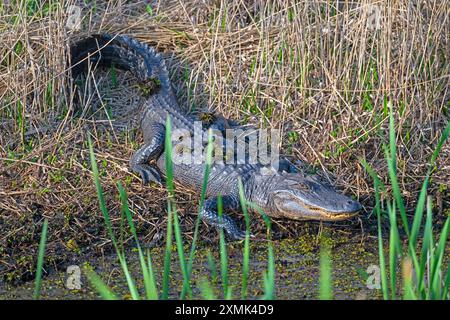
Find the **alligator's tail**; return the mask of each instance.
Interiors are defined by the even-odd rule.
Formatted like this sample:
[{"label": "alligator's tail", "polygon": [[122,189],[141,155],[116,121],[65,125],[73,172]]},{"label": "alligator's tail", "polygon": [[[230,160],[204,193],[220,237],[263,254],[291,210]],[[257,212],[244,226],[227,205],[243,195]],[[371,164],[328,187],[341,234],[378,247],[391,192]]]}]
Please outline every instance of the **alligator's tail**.
[{"label": "alligator's tail", "polygon": [[127,36],[114,36],[107,34],[93,35],[78,42],[71,46],[71,56],[72,76],[75,77],[87,69],[88,62],[108,67],[112,65],[122,69],[131,71],[140,81],[144,82],[155,78],[159,80],[161,90],[170,90],[170,83],[168,74],[163,57],[151,47]]}]

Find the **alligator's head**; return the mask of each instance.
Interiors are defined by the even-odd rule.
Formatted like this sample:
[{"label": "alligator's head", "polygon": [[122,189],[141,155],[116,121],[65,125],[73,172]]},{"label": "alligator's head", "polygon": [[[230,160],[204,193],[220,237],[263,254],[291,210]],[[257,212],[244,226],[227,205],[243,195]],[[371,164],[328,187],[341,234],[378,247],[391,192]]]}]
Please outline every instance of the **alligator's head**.
[{"label": "alligator's head", "polygon": [[356,215],[361,209],[361,205],[357,202],[348,197],[338,193],[330,186],[321,183],[314,179],[306,177],[306,178],[299,174],[295,174],[285,173],[276,177],[269,192],[269,204],[270,209],[268,213],[273,216],[284,217],[297,220],[311,220],[334,221],[343,220]]}]

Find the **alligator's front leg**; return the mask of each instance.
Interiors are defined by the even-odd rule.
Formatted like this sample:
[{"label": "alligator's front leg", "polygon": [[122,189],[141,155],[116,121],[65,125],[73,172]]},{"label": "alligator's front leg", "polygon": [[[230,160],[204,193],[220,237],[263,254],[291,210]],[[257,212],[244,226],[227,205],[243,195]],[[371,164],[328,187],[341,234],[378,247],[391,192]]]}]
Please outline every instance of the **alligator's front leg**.
[{"label": "alligator's front leg", "polygon": [[150,161],[158,158],[164,149],[165,131],[165,126],[159,123],[154,123],[143,129],[144,129],[145,144],[139,150],[135,152],[130,161],[130,165],[133,172],[140,174],[144,184],[154,181],[161,185],[161,176],[156,167],[149,164]]},{"label": "alligator's front leg", "polygon": [[296,166],[286,158],[281,158],[279,161],[279,165],[278,170],[279,172],[298,173],[298,170]]},{"label": "alligator's front leg", "polygon": [[[201,217],[203,221],[210,225],[215,226],[219,228],[223,228],[228,236],[231,240],[240,240],[245,238],[245,232],[239,229],[233,219],[228,216],[224,214],[220,218],[217,210],[218,197],[214,198],[211,198],[205,201],[204,206],[201,212]],[[222,198],[223,210],[236,210],[240,208],[239,198],[231,196],[223,196]]]}]

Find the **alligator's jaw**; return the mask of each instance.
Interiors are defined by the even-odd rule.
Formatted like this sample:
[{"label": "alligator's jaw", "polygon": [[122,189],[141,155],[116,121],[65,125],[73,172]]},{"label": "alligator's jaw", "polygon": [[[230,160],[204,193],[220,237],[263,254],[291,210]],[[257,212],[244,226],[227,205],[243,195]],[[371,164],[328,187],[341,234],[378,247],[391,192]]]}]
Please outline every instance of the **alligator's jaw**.
[{"label": "alligator's jaw", "polygon": [[318,207],[310,206],[306,204],[302,203],[297,199],[294,201],[286,199],[278,199],[275,201],[279,203],[276,204],[277,209],[279,210],[278,215],[287,218],[295,220],[307,220],[330,221],[339,221],[348,219],[353,217],[357,215],[361,209],[360,204],[354,206],[352,211],[347,211],[343,210],[337,211],[327,210],[323,208]]},{"label": "alligator's jaw", "polygon": [[358,215],[358,212],[352,212],[336,213],[332,213],[324,211],[322,211],[316,215],[313,215],[305,217],[301,220],[309,220],[330,221],[340,221],[348,219]]},{"label": "alligator's jaw", "polygon": [[289,219],[296,220],[300,220],[304,221],[306,220],[329,221],[340,221],[348,219],[358,215],[359,212],[346,212],[338,213],[323,211],[318,209],[309,212],[306,214],[302,214],[287,212],[282,212],[281,215]]}]

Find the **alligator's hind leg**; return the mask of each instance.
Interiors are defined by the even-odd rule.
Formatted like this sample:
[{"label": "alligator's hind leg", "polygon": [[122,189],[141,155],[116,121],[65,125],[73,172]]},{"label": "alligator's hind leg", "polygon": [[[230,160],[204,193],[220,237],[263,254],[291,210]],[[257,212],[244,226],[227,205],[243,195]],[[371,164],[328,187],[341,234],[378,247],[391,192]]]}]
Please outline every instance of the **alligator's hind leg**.
[{"label": "alligator's hind leg", "polygon": [[151,180],[160,184],[161,184],[161,176],[159,172],[155,166],[151,166],[149,162],[159,157],[164,148],[165,130],[165,126],[159,123],[153,123],[150,128],[146,128],[147,136],[145,136],[145,144],[139,150],[135,152],[130,161],[130,165],[132,170],[136,173],[140,174],[144,184],[148,184]]},{"label": "alligator's hind leg", "polygon": [[[223,213],[221,218],[217,211],[218,198],[212,198],[205,201],[204,206],[201,212],[201,217],[207,224],[215,226],[219,228],[223,228],[228,236],[231,240],[240,240],[245,238],[245,232],[239,229],[233,219]],[[223,210],[235,210],[240,208],[239,198],[230,196],[223,196],[222,198]]]}]

